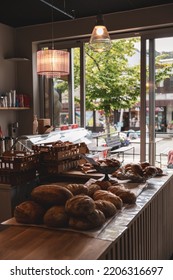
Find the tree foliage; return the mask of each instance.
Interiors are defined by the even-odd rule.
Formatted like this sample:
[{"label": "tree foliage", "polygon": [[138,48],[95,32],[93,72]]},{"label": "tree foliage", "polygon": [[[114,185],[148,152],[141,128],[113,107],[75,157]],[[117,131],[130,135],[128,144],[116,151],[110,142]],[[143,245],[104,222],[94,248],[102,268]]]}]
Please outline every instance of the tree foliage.
[{"label": "tree foliage", "polygon": [[124,108],[129,108],[136,103],[139,93],[140,88],[139,85],[139,65],[135,66],[129,65],[128,58],[135,54],[135,45],[136,39],[120,39],[112,42],[112,47],[110,51],[101,53],[97,53],[91,50],[87,44],[86,47],[86,103],[87,109],[93,109],[104,110],[105,114],[109,115],[111,110],[119,109]]}]

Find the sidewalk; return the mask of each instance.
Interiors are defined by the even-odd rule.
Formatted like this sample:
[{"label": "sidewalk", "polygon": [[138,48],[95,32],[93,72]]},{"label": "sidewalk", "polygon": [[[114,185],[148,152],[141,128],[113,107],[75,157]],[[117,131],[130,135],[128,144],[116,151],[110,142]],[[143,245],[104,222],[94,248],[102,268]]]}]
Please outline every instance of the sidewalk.
[{"label": "sidewalk", "polygon": [[[171,137],[159,138],[161,137],[156,137],[156,166],[164,168],[167,167],[167,155],[163,155],[161,156],[161,160],[162,162],[160,164],[160,155],[163,151],[167,149],[169,150],[173,150],[173,138]],[[138,140],[131,141],[132,144],[135,148],[135,158],[133,162],[133,154],[131,150],[130,150],[126,153],[125,154],[124,159],[124,163],[134,162],[136,163],[140,161],[140,139],[136,139]],[[105,143],[103,138],[99,138],[98,145],[100,146],[104,144]],[[147,155],[146,159],[148,162],[148,156],[149,150],[148,152],[149,146],[147,142],[147,148],[146,146],[147,152],[146,150]],[[122,159],[121,155],[120,154],[120,159]]]}]

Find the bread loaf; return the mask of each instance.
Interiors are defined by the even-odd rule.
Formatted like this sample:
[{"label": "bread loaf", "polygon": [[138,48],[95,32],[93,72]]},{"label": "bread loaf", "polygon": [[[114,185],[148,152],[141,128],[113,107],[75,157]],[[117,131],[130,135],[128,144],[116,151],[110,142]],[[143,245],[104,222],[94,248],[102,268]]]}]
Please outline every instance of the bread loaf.
[{"label": "bread loaf", "polygon": [[99,181],[97,181],[94,183],[100,186],[102,190],[107,190],[110,185],[111,187],[111,183],[108,181],[103,181],[105,180],[101,181],[97,180]]},{"label": "bread loaf", "polygon": [[114,204],[109,201],[103,200],[96,200],[95,203],[96,209],[97,209],[103,212],[106,218],[108,218],[115,215],[117,211],[117,209]]},{"label": "bread loaf", "polygon": [[114,194],[118,196],[122,199],[123,203],[128,204],[134,204],[136,202],[136,198],[135,194],[127,189],[124,188],[119,186],[112,186],[108,188],[108,192],[109,191]]},{"label": "bread loaf", "polygon": [[65,205],[66,201],[70,198],[73,197],[73,194],[67,189],[61,186],[55,185],[41,185],[37,187],[31,192],[31,195],[32,199],[47,208],[49,208],[55,205]]},{"label": "bread loaf", "polygon": [[69,184],[66,186],[64,187],[67,188],[73,195],[84,194],[88,194],[88,188],[83,184]]},{"label": "bread loaf", "polygon": [[145,178],[148,179],[156,176],[157,174],[157,168],[154,166],[148,166],[144,169],[144,173],[143,173]]},{"label": "bread loaf", "polygon": [[143,176],[143,171],[141,166],[139,165],[141,164],[132,164],[131,167],[132,172],[137,175],[142,176]]},{"label": "bread loaf", "polygon": [[68,225],[69,218],[66,212],[65,211],[65,207],[63,206],[54,206],[50,208],[49,208],[45,214],[43,219],[46,226],[55,227],[67,227]]},{"label": "bread loaf", "polygon": [[88,196],[93,197],[94,192],[101,189],[101,187],[97,184],[94,183],[94,184],[89,185],[88,188]]},{"label": "bread loaf", "polygon": [[92,198],[86,195],[77,195],[67,200],[67,201],[65,205],[65,209],[68,214],[71,215],[79,217],[85,217],[89,214],[93,212],[95,209],[95,204]]},{"label": "bread loaf", "polygon": [[23,202],[14,208],[14,216],[17,222],[27,224],[38,224],[42,223],[43,219],[43,218],[45,211],[39,204],[33,201],[27,201]]},{"label": "bread loaf", "polygon": [[84,218],[74,217],[70,217],[69,222],[69,226],[75,229],[80,230],[88,230],[93,229],[99,227],[103,225],[105,221],[105,217],[103,213],[99,210],[95,209],[95,210]]},{"label": "bread loaf", "polygon": [[145,161],[146,162],[141,162],[140,164],[142,169],[144,169],[148,166],[150,166],[150,163]]},{"label": "bread loaf", "polygon": [[95,200],[100,200],[98,199],[109,201],[114,204],[117,209],[121,209],[123,204],[122,200],[121,199],[121,198],[110,192],[103,190],[99,190],[95,192],[93,196],[94,201]]}]

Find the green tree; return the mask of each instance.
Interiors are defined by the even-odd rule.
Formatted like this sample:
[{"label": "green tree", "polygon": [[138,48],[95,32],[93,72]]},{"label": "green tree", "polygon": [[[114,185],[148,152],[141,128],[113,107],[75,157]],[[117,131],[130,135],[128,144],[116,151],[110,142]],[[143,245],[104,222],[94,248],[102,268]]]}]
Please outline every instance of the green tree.
[{"label": "green tree", "polygon": [[86,43],[86,103],[87,109],[94,110],[103,110],[105,113],[107,133],[111,132],[110,131],[110,125],[109,120],[112,110],[131,108],[137,101],[140,91],[140,86],[139,82],[140,76],[140,72],[139,65],[135,66],[130,66],[128,58],[134,55],[136,51],[135,47],[135,43],[138,39],[133,38],[131,39],[124,39],[113,41],[111,49],[109,52],[97,53],[91,50]]}]

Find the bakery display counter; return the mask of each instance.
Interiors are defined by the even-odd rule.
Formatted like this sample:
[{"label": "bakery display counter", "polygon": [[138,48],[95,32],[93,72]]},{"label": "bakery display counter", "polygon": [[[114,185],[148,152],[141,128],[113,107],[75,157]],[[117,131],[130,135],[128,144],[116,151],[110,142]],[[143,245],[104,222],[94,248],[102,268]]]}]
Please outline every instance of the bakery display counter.
[{"label": "bakery display counter", "polygon": [[117,213],[96,236],[92,237],[89,233],[85,233],[74,231],[62,230],[20,225],[8,225],[8,221],[0,226],[0,259],[51,259],[55,260],[64,259],[80,260],[95,259],[129,259],[127,260],[135,259],[169,259],[173,252],[173,226],[172,222],[173,218],[173,177],[171,171],[167,175],[160,177],[153,178],[148,180],[148,186],[140,194],[137,198],[136,204],[124,208]]}]

